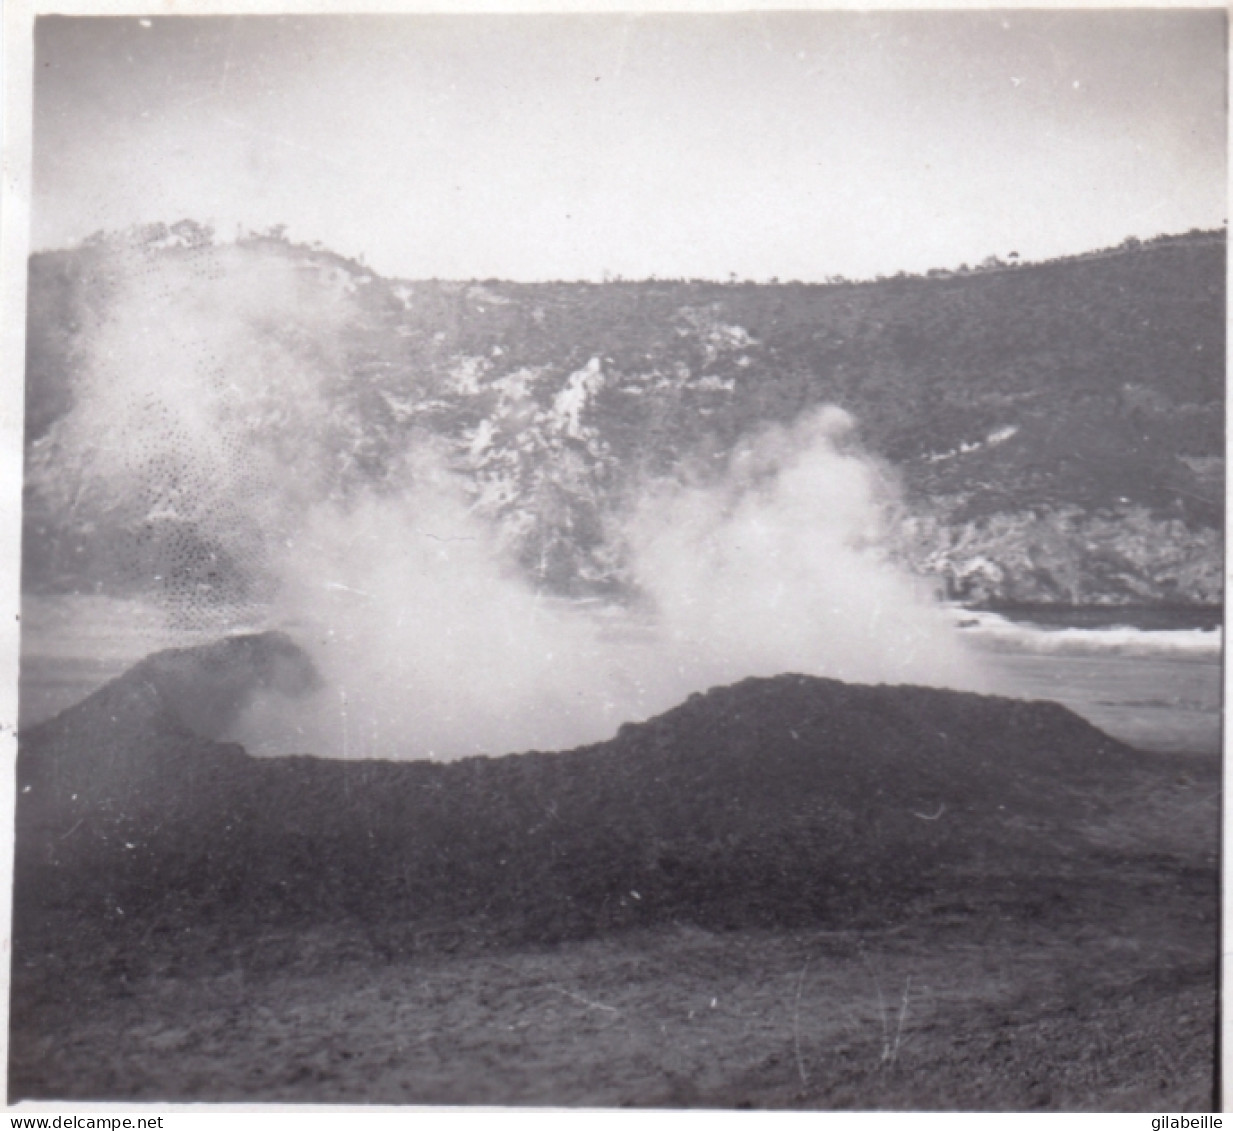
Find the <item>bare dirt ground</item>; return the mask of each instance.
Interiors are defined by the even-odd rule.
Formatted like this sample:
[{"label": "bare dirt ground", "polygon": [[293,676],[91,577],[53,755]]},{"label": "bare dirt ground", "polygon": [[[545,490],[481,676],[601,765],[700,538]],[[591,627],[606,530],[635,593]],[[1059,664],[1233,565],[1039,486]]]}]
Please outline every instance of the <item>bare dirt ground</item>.
[{"label": "bare dirt ground", "polygon": [[362,940],[321,932],[266,942],[277,959],[210,976],[147,976],[93,998],[39,1002],[37,1032],[14,1025],[13,1083],[25,1094],[94,1099],[444,1104],[817,1108],[1203,1110],[1212,1104],[1215,1008],[1215,900],[1205,914],[1184,883],[1131,902],[1093,908],[1060,908],[1046,923],[989,908],[905,907],[905,925],[887,930],[708,931],[670,926],[554,946],[374,962]]},{"label": "bare dirt ground", "polygon": [[592,749],[438,765],[261,760],[193,734],[156,677],[179,653],[154,657],[46,727],[24,735],[20,757],[8,1099],[784,1108],[1201,1110],[1214,1104],[1220,767],[1214,757],[1147,754],[1115,743],[1063,708],[918,688],[866,688],[792,675],[716,689]]}]

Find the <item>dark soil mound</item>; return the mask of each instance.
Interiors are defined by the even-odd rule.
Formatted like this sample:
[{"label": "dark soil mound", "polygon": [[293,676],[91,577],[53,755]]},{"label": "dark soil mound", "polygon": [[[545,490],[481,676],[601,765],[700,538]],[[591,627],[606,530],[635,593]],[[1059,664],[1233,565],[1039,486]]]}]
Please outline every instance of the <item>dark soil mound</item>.
[{"label": "dark soil mound", "polygon": [[336,923],[356,919],[367,927],[544,941],[659,921],[690,921],[716,926],[893,921],[915,897],[996,889],[1023,912],[1023,883],[1098,886],[1122,860],[1163,850],[1148,830],[1131,839],[1116,833],[1177,772],[1176,763],[1125,747],[1055,703],[1017,701],[921,687],[860,686],[796,675],[749,680],[700,695],[644,724],[624,726],[614,740],[565,753],[533,753],[446,763],[341,762],[305,756],[259,760],[199,733],[261,685],[304,691],[316,676],[286,637],[270,634],[152,656],[74,708],[20,738],[15,932],[18,949],[70,920],[79,939],[89,938],[89,925],[180,931],[180,924]]}]

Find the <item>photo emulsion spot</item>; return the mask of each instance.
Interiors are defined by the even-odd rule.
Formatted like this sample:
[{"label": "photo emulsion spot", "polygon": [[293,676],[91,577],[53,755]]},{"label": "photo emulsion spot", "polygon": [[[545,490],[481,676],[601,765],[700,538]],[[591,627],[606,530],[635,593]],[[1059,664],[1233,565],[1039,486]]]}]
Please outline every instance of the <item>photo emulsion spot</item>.
[{"label": "photo emulsion spot", "polygon": [[33,20],[33,132],[26,326],[19,720],[8,1081],[10,1100],[698,1108],[1210,1111],[1215,1104],[1225,408],[1226,135],[1224,10],[512,14],[40,16]]}]

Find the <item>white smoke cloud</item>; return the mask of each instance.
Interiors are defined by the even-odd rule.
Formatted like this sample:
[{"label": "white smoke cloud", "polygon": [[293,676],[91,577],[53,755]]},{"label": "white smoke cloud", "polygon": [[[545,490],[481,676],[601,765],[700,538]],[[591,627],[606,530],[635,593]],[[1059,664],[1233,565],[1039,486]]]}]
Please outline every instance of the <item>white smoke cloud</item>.
[{"label": "white smoke cloud", "polygon": [[[189,529],[243,567],[259,569],[269,541],[277,541],[291,517],[325,492],[338,426],[323,394],[332,375],[342,371],[337,332],[355,314],[346,295],[286,259],[224,245],[160,255],[136,247],[110,250],[97,277],[74,376],[72,408],[35,452],[29,478],[62,514],[110,515],[156,540],[162,531]],[[157,591],[157,568],[138,580]]]},{"label": "white smoke cloud", "polygon": [[[631,605],[570,602],[537,589],[516,562],[506,531],[480,517],[437,442],[419,440],[380,486],[339,491],[338,473],[362,437],[365,420],[340,410],[336,387],[345,368],[336,341],[358,309],[346,284],[306,275],[301,263],[224,247],[178,258],[137,256],[120,270],[97,324],[90,329],[75,407],[55,428],[41,482],[68,506],[84,492],[103,492],[114,505],[136,503],[147,525],[166,515],[187,523],[268,580],[260,624],[286,629],[310,652],[325,678],[325,689],[308,701],[258,700],[235,733],[254,752],[410,759],[563,748],[610,737],[621,723],[662,712],[694,692],[749,676],[798,672],[858,681],[981,686],[981,675],[928,595],[886,558],[882,523],[895,490],[885,471],[857,450],[849,417],[835,407],[816,410],[789,426],[769,426],[738,447],[714,482],[688,482],[684,476],[645,483],[638,502],[613,520],[612,541],[623,548],[639,601]],[[217,611],[207,600],[197,611],[206,620]]]},{"label": "white smoke cloud", "polygon": [[947,633],[926,592],[885,557],[883,519],[894,488],[882,470],[852,446],[853,420],[839,408],[825,407],[807,414],[790,427],[772,426],[736,450],[719,485],[692,488],[668,484],[651,493],[636,512],[630,531],[638,581],[654,598],[660,634],[682,669],[694,671],[693,681],[726,682],[745,676],[794,671],[859,681],[973,684],[978,678],[952,633]]},{"label": "white smoke cloud", "polygon": [[369,497],[349,506],[325,504],[313,510],[301,535],[291,542],[277,567],[282,584],[273,615],[312,653],[328,687],[311,703],[268,701],[256,705],[237,736],[259,752],[305,751],[344,756],[416,757],[555,748],[609,735],[640,702],[618,655],[603,640],[600,625],[587,613],[533,589],[506,554],[497,531],[468,511],[460,488],[444,472],[433,475],[419,459],[418,475],[402,497]]},{"label": "white smoke cloud", "polygon": [[367,500],[352,509],[318,508],[281,566],[280,622],[298,633],[324,673],[328,687],[311,705],[266,701],[256,706],[238,736],[258,751],[389,757],[441,757],[569,747],[610,737],[620,724],[666,710],[693,692],[753,675],[799,672],[857,681],[982,686],[981,676],[938,610],[882,553],[880,521],[890,486],[877,467],[850,447],[851,420],[840,410],[826,407],[788,428],[770,427],[735,453],[719,483],[698,487],[665,480],[651,486],[624,524],[634,577],[646,599],[638,610],[566,602],[538,593],[508,558],[497,531],[467,510],[460,487],[425,458],[404,497]]}]

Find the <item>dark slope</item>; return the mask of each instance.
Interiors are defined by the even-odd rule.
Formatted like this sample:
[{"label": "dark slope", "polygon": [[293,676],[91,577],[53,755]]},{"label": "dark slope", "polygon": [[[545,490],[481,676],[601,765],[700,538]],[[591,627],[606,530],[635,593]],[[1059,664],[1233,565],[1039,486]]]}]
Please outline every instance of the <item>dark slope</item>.
[{"label": "dark slope", "polygon": [[[277,339],[299,370],[322,369],[324,449],[312,461],[331,492],[350,493],[387,486],[419,429],[443,441],[463,478],[475,489],[501,487],[496,519],[517,525],[524,565],[539,564],[538,580],[564,593],[621,584],[603,526],[647,474],[720,466],[713,458],[768,423],[791,421],[820,404],[837,404],[855,415],[864,447],[896,468],[919,527],[894,548],[918,571],[938,576],[957,598],[979,602],[1214,604],[1219,602],[1224,440],[1225,233],[1190,233],[1047,263],[827,285],[671,281],[530,284],[390,280],[325,251],[262,236],[219,249],[201,245],[204,234],[172,247],[156,233],[129,235],[31,257],[28,316],[25,583],[51,590],[179,576],[184,587],[238,585],[244,565],[187,512],[172,524],[146,499],[108,492],[58,433],[105,325],[135,277],[162,270],[182,288],[195,266],[242,276],[280,266],[330,319],[270,337],[286,312],[232,311],[219,334],[254,332],[261,344]],[[589,440],[530,421],[592,362],[597,382],[582,415]],[[285,412],[253,421],[253,434],[282,453],[307,450],[305,435],[288,435]],[[493,431],[479,463],[468,444],[482,426]]]},{"label": "dark slope", "polygon": [[[1111,507],[1122,497],[1219,521],[1219,500],[1198,498],[1179,458],[1215,458],[1223,453],[1225,233],[1203,232],[1038,264],[860,282],[758,284],[660,280],[604,283],[467,283],[387,280],[338,256],[266,238],[239,245],[249,259],[290,259],[306,277],[364,281],[341,345],[347,370],[340,394],[369,398],[372,415],[388,414],[383,392],[441,395],[441,383],[457,358],[489,358],[492,376],[546,366],[565,376],[594,357],[606,358],[618,378],[605,395],[605,437],[618,452],[659,462],[702,444],[727,444],[757,421],[789,421],[817,403],[835,403],[855,413],[870,449],[907,469],[909,490],[922,495],[972,493],[974,506],[993,509],[1064,502]],[[91,321],[105,316],[125,269],[122,253],[101,244],[32,256],[28,316],[27,439],[38,441],[69,408]],[[674,373],[677,366],[735,384],[729,397],[688,380],[663,385],[644,400],[620,397],[628,378]],[[929,460],[1009,423],[1022,431],[1009,457]],[[202,248],[146,251],[151,261],[190,262]],[[454,405],[438,404],[436,426],[450,428]],[[371,419],[374,444],[386,443],[385,420]]]},{"label": "dark slope", "polygon": [[[597,285],[485,283],[483,290],[504,300],[497,305],[446,284],[414,283],[417,319],[446,331],[444,347],[482,356],[499,346],[505,368],[554,362],[577,366],[597,354],[626,374],[680,364],[734,384],[732,397],[681,389],[665,400],[612,403],[617,445],[640,446],[651,435],[675,450],[705,434],[723,446],[755,420],[789,421],[811,405],[834,402],[854,413],[870,448],[904,470],[904,483],[916,498],[959,495],[966,500],[965,517],[1045,504],[1115,507],[1121,499],[1218,523],[1221,500],[1198,484],[1183,458],[1219,456],[1223,449],[1223,324],[1225,241],[1222,233],[1200,233],[1086,256],[992,270],[822,285],[651,281]],[[937,460],[1009,424],[1020,430],[1008,444]],[[741,327],[752,341],[742,348],[723,338],[727,327]]]},{"label": "dark slope", "polygon": [[[1201,832],[1154,827],[1149,808],[1186,786],[1174,762],[1122,746],[1060,706],[916,687],[866,687],[795,675],[750,680],[701,695],[644,724],[626,726],[612,741],[561,754],[533,753],[444,764],[329,761],[310,757],[260,759],[193,733],[182,705],[186,673],[200,660],[197,706],[224,649],[246,656],[285,652],[278,638],[258,637],[152,657],[77,706],[20,738],[15,932],[17,951],[29,956],[70,922],[85,944],[96,930],[232,925],[358,922],[368,927],[414,926],[514,941],[582,936],[630,925],[679,920],[718,926],[897,921],[913,898],[951,892],[961,904],[981,892],[1026,914],[1042,903],[1116,885],[1120,873],[1160,859],[1197,877],[1210,865]],[[309,681],[294,665],[280,685],[294,692]]]},{"label": "dark slope", "polygon": [[1140,753],[1110,739],[1061,707],[914,687],[862,687],[790,674],[717,688],[591,748],[448,763],[347,763],[304,757],[261,760],[208,737],[255,691],[306,692],[315,673],[285,637],[270,633],[153,655],[74,708],[20,736],[17,852],[10,1015],[9,1098],[168,1100],[696,1106],[1190,1109],[1208,1104],[1215,994],[1217,765]]}]

